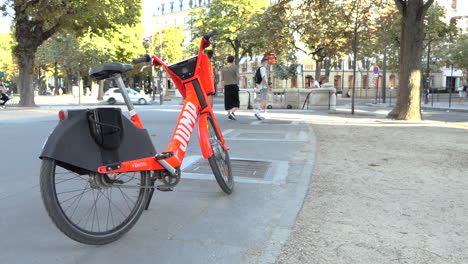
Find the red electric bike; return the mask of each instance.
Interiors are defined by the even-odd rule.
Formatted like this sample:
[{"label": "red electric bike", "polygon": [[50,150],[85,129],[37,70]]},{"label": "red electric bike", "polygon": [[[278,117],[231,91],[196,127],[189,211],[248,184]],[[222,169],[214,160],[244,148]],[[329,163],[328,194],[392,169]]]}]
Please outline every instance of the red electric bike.
[{"label": "red electric bike", "polygon": [[198,134],[203,157],[208,159],[216,180],[223,191],[229,195],[233,190],[234,184],[227,147],[207,96],[214,91],[213,73],[209,57],[202,52],[211,44],[210,39],[216,32],[204,33],[196,56],[168,66],[157,57],[148,55],[133,60],[133,64],[148,62],[151,67],[160,66],[164,67],[185,100],[172,137],[167,148],[164,152],[157,153],[146,130],[128,96],[121,74],[134,68],[131,64],[108,63],[90,70],[90,75],[97,80],[114,79],[119,87],[129,111],[130,119],[122,115],[120,108],[103,108],[60,111],[58,124],[45,142],[40,157],[42,161],[40,180],[40,190],[45,207],[50,217],[55,224],[65,235],[81,243],[98,245],[109,243],[116,240],[129,231],[149,205],[155,189],[162,191],[171,191],[179,182],[181,175],[180,167],[184,158],[190,137],[198,120]]}]

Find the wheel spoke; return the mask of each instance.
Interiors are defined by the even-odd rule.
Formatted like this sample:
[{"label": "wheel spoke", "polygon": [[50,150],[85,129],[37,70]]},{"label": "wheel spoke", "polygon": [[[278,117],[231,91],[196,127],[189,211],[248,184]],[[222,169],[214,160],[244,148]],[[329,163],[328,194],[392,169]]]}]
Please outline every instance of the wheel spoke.
[{"label": "wheel spoke", "polygon": [[[55,185],[53,191],[59,206],[68,221],[74,226],[85,232],[98,233],[108,233],[115,229],[119,229],[126,225],[129,221],[135,221],[133,215],[144,209],[142,205],[147,190],[140,188],[125,188],[118,185],[123,185],[140,187],[147,184],[146,182],[149,178],[148,172],[134,173],[136,172],[121,173],[110,175],[99,174],[85,175],[80,175],[76,173],[55,165],[53,185]],[[116,188],[117,192],[112,191]],[[141,181],[145,178],[145,182]]]}]

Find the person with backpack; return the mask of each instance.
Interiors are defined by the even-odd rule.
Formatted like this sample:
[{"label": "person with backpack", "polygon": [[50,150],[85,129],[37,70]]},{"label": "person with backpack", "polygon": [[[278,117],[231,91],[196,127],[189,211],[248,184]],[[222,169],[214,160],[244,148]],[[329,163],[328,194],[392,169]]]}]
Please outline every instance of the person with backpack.
[{"label": "person with backpack", "polygon": [[234,63],[234,57],[231,55],[227,57],[227,65],[221,68],[220,81],[224,81],[224,105],[226,110],[228,114],[228,120],[237,120],[235,115],[235,111],[240,107],[239,94],[239,89],[238,85],[239,79],[238,67]]},{"label": "person with backpack", "polygon": [[261,113],[266,113],[267,98],[268,92],[271,88],[269,84],[267,74],[266,67],[268,64],[268,59],[264,57],[261,61],[261,65],[257,70],[255,74],[255,82],[257,86],[260,91],[260,96],[261,102],[260,107],[256,110],[254,115],[258,120],[262,120],[264,117],[261,116]]}]

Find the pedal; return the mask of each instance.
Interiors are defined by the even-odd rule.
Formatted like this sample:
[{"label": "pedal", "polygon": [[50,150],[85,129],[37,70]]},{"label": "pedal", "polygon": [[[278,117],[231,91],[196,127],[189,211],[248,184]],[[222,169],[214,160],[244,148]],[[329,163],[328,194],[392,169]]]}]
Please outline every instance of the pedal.
[{"label": "pedal", "polygon": [[157,188],[155,189],[159,189],[157,190],[165,192],[169,191],[173,191],[173,186],[167,185],[159,185],[155,187]]},{"label": "pedal", "polygon": [[167,159],[173,156],[174,155],[173,152],[161,152],[163,153],[156,154],[155,157],[156,160],[160,160]]}]

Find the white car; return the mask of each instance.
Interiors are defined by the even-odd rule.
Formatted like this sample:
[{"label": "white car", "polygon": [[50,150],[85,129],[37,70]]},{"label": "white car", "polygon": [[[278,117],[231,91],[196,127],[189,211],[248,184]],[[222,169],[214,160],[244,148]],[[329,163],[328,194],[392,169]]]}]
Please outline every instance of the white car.
[{"label": "white car", "polygon": [[[105,92],[104,97],[103,95],[103,100],[106,101],[110,104],[120,103],[124,103],[124,101],[123,97],[119,88],[111,88]],[[142,105],[150,103],[152,101],[150,95],[142,94],[139,93],[132,89],[128,88],[127,87],[127,92],[132,103],[137,103]]]}]

